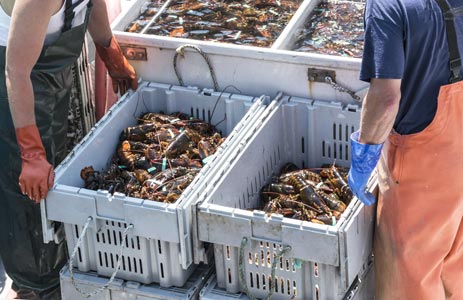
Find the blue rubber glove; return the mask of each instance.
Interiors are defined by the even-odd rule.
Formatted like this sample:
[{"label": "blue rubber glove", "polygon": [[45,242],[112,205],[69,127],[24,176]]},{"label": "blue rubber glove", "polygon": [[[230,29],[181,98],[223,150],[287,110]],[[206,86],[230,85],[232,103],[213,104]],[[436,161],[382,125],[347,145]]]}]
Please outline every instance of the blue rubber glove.
[{"label": "blue rubber glove", "polygon": [[351,167],[348,176],[348,183],[355,196],[366,205],[371,205],[375,203],[376,199],[374,195],[366,190],[366,185],[371,175],[377,164],[380,157],[383,144],[362,144],[358,142],[359,132],[357,131],[352,134],[350,138],[351,144]]}]

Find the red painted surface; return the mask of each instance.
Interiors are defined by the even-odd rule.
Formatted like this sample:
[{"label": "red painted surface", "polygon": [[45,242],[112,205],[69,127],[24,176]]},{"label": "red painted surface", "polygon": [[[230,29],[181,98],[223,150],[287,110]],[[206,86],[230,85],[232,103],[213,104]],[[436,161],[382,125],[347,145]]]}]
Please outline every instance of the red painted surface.
[{"label": "red painted surface", "polygon": [[[118,99],[118,95],[113,92],[111,78],[107,75],[107,71],[103,63],[96,53],[95,55],[95,112],[96,120],[98,121]],[[121,6],[120,1],[106,0],[106,4],[108,9],[108,16],[111,23],[119,14],[121,10]]]}]

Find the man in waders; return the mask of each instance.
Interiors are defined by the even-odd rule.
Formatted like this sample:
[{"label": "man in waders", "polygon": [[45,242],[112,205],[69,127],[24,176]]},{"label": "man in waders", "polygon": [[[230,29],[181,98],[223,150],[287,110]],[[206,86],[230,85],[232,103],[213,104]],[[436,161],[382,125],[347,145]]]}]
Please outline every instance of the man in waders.
[{"label": "man in waders", "polygon": [[463,7],[463,0],[367,0],[365,14],[365,43],[360,79],[371,82],[369,91],[364,101],[359,131],[351,135],[352,163],[349,175],[349,184],[356,196],[368,206],[376,202],[373,195],[365,191],[365,185],[378,162],[379,197],[374,245],[376,289],[376,300],[424,300],[463,299],[463,85],[461,75],[461,59],[463,44],[463,17],[459,15]]},{"label": "man in waders", "polygon": [[[137,89],[137,78],[133,69],[123,56],[110,28],[104,0],[0,0],[0,63],[2,70],[0,74],[0,254],[7,273],[13,281],[13,288],[17,294],[16,299],[60,299],[59,284],[59,271],[66,262],[65,240],[58,244],[43,244],[39,203],[47,194],[48,189],[52,187],[54,178],[53,167],[63,160],[66,153],[67,117],[72,81],[71,66],[80,55],[87,27],[96,45],[97,52],[104,61],[109,73],[122,94],[129,88]],[[56,230],[62,230],[58,224]]]}]

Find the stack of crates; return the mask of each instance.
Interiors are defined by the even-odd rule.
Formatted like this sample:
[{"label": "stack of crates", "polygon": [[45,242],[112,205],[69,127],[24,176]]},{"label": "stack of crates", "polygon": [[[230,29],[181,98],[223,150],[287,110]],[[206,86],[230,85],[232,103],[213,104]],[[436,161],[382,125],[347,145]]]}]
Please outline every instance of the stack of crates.
[{"label": "stack of crates", "polygon": [[271,181],[272,176],[278,175],[282,166],[290,161],[301,168],[318,168],[326,164],[350,167],[350,150],[349,135],[357,129],[361,111],[357,105],[344,105],[285,96],[275,107],[269,108],[249,130],[255,133],[246,140],[241,142],[239,147],[228,157],[219,174],[209,180],[209,185],[200,196],[197,224],[199,240],[213,244],[215,260],[216,278],[211,280],[200,296],[202,300],[265,298],[272,294],[273,300],[299,299],[330,300],[344,298],[352,284],[362,278],[371,263],[372,238],[374,215],[373,208],[364,206],[355,197],[335,225],[324,225],[287,218],[277,214],[268,215],[262,211],[252,209],[263,206],[259,196],[262,187]]},{"label": "stack of crates", "polygon": [[[99,275],[95,272],[83,272],[75,271],[72,278],[67,265],[61,270],[60,277],[61,292],[63,300],[81,300],[85,299],[100,300],[157,300],[161,299],[166,300],[195,300],[199,299],[199,294],[210,276],[213,269],[205,265],[198,267],[188,279],[182,287],[174,287],[165,288],[156,283],[148,284],[141,284],[137,282],[115,279],[107,289],[99,291],[108,281],[108,279]],[[86,295],[91,295],[87,299]]]},{"label": "stack of crates", "polygon": [[[89,292],[105,285],[120,261],[120,269],[107,289],[91,299],[101,300],[146,299],[185,299],[220,300],[265,298],[272,294],[273,300],[294,299],[332,300],[348,297],[368,270],[371,258],[374,211],[354,199],[335,225],[329,226],[295,220],[253,209],[260,206],[259,192],[286,162],[292,162],[301,168],[319,167],[323,164],[350,165],[349,135],[357,129],[361,109],[352,102],[352,94],[364,92],[367,85],[356,79],[360,64],[360,59],[291,51],[296,39],[319,0],[304,0],[271,48],[262,48],[123,32],[129,22],[133,21],[150,1],[135,0],[127,11],[114,22],[113,30],[124,52],[139,75],[148,80],[170,83],[180,81],[181,73],[185,82],[199,86],[209,86],[212,80],[223,86],[235,85],[248,96],[149,82],[143,82],[135,93],[126,94],[75,148],[56,171],[55,187],[49,194],[43,212],[46,240],[53,240],[53,221],[64,222],[69,251],[77,250],[72,264],[76,267],[74,276],[65,268],[61,275],[64,300],[78,300],[86,298],[76,291],[74,284]],[[166,113],[180,111],[216,124],[227,139],[175,204],[158,203],[107,192],[85,190],[79,175],[81,168],[91,165],[97,170],[104,170],[114,150],[121,130],[136,123],[136,119],[142,112],[162,110]],[[205,68],[204,57],[191,51],[179,65],[180,72],[173,67],[178,48],[187,44],[199,47],[212,64]],[[291,94],[269,101],[280,89]],[[315,98],[321,101],[299,98],[294,96]],[[208,263],[210,268],[202,267],[201,263]],[[212,249],[214,260],[209,258]]]},{"label": "stack of crates", "polygon": [[[104,291],[93,298],[116,300],[140,297],[144,299],[186,299],[219,300],[265,298],[272,294],[272,299],[311,299],[322,300],[341,299],[351,294],[370,267],[374,211],[354,198],[335,225],[324,225],[286,218],[277,214],[268,215],[255,207],[261,207],[259,192],[287,162],[293,162],[301,168],[319,167],[325,163],[348,167],[350,163],[349,135],[357,129],[360,112],[359,106],[279,95],[270,102],[268,95],[257,98],[144,82],[138,92],[126,95],[75,149],[57,170],[56,184],[46,200],[47,220],[64,222],[69,250],[77,249],[73,263],[77,268],[72,279],[68,270],[64,269],[61,278],[64,299],[84,299],[73,285],[88,293],[104,285],[115,270],[120,249],[124,245],[121,267],[115,279]],[[229,137],[176,203],[166,204],[132,198],[119,194],[110,195],[107,191],[92,191],[81,188],[80,170],[87,165],[93,165],[95,169],[103,169],[114,150],[120,132],[145,111],[184,112],[204,119],[225,120],[218,128]],[[205,245],[213,249],[214,260],[207,260]],[[223,97],[215,109],[219,116],[210,114],[217,100]],[[201,266],[200,262],[209,262],[209,268]],[[83,228],[87,229],[86,237],[82,238]],[[124,231],[128,232],[127,239],[123,239]]]},{"label": "stack of crates", "polygon": [[[81,272],[93,272],[101,276],[111,277],[114,273],[119,259],[120,267],[115,278],[146,284],[158,283],[161,288],[183,287],[199,265],[193,262],[192,208],[193,199],[187,196],[202,179],[206,175],[214,171],[227,156],[228,148],[234,148],[243,136],[250,135],[243,130],[249,125],[258,120],[257,115],[263,113],[269,101],[268,96],[253,97],[188,87],[180,87],[144,81],[136,92],[131,92],[123,96],[74,149],[55,171],[55,185],[48,195],[43,209],[44,236],[51,240],[54,220],[64,223],[67,243],[70,255],[75,251],[73,265]],[[175,203],[169,204],[129,197],[118,193],[111,194],[102,190],[94,191],[83,188],[84,182],[80,177],[80,171],[87,166],[91,166],[98,171],[106,170],[119,140],[119,136],[124,128],[135,125],[139,116],[144,112],[162,112],[167,114],[181,112],[217,125],[217,129],[227,138],[195,178],[188,188]],[[77,299],[63,295],[64,299]],[[115,297],[110,300],[124,299]],[[123,232],[127,232],[126,239]]]}]

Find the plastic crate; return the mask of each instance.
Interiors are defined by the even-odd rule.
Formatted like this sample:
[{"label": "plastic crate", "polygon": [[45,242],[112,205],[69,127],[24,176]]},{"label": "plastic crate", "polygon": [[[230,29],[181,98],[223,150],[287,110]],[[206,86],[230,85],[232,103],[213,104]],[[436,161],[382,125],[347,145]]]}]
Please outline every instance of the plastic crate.
[{"label": "plastic crate", "polygon": [[[370,300],[374,299],[374,280],[373,271],[371,267],[366,275],[364,279],[355,281],[347,292],[342,299],[345,300]],[[217,282],[216,276],[214,275],[209,278],[209,279],[204,286],[200,292],[199,299],[202,300],[234,300],[238,299],[245,300],[250,300],[248,296],[242,292],[234,293],[229,293],[222,288],[218,287]],[[310,298],[314,300],[317,300],[317,298]],[[296,299],[302,299],[300,298],[293,298]]]},{"label": "plastic crate", "polygon": [[[95,191],[84,189],[80,171],[83,167],[91,165],[97,170],[104,170],[116,148],[120,132],[125,128],[136,124],[136,119],[142,112],[153,111],[163,111],[169,113],[180,111],[219,125],[217,127],[227,138],[212,158],[201,170],[187,189],[191,189],[209,172],[214,172],[214,166],[227,157],[228,149],[237,144],[242,130],[257,119],[255,116],[264,111],[268,97],[257,98],[233,94],[153,83],[142,83],[136,93],[127,94],[116,103],[107,114],[74,149],[55,171],[55,186],[48,194],[43,212],[44,236],[45,240],[51,240],[52,221],[64,222],[69,252],[73,251],[85,225],[88,225],[88,230],[79,247],[73,263],[82,272],[95,271],[100,275],[109,276],[113,274],[122,244],[125,243],[124,253],[121,257],[121,268],[117,274],[118,278],[146,283],[156,282],[165,287],[182,286],[194,269],[192,242],[192,219],[191,204],[193,200],[183,194],[175,204],[168,204],[129,197],[116,193],[112,195],[106,191]],[[134,228],[128,231],[127,241],[123,241],[122,233],[129,225]]]},{"label": "plastic crate", "polygon": [[[182,288],[175,287],[167,288],[162,287],[158,284],[153,284],[145,285],[135,282],[116,279],[104,290],[90,297],[93,300],[126,300],[131,299],[146,300],[150,299],[177,300],[198,300],[200,291],[212,273],[212,268],[204,265],[201,265],[195,271]],[[77,287],[84,293],[90,294],[99,290],[102,286],[108,282],[108,278],[99,276],[95,272],[85,273],[74,271],[74,280]],[[72,282],[67,264],[60,272],[61,295],[63,300],[80,300],[89,299],[77,291]]]},{"label": "plastic crate", "polygon": [[[201,194],[206,190],[215,179],[218,171],[214,172],[211,172],[205,175],[193,188],[185,190],[184,194],[188,197],[195,199],[192,206],[193,224],[193,245],[194,263],[207,262],[210,257],[210,245],[199,240],[197,226],[197,208],[198,204],[201,200],[200,199]],[[242,146],[242,142],[250,138],[254,133],[253,129],[255,124],[261,122],[260,118],[255,118],[247,124],[246,128],[238,138],[238,144],[234,145],[233,149],[238,149]],[[279,100],[283,97],[281,91],[268,105],[264,112],[261,115],[268,113],[277,105]],[[218,165],[221,166],[226,163],[226,157],[222,157]]]},{"label": "plastic crate", "polygon": [[[374,214],[373,207],[366,207],[354,198],[335,226],[329,226],[291,219],[275,214],[267,216],[264,212],[250,209],[260,205],[259,190],[270,181],[272,176],[278,174],[285,163],[292,162],[302,168],[319,167],[323,164],[350,165],[350,149],[349,136],[357,128],[361,112],[357,105],[344,105],[334,102],[330,103],[292,97],[285,97],[279,104],[263,115],[254,128],[247,129],[256,133],[241,143],[203,194],[198,213],[198,233],[200,241],[213,243],[218,286],[231,293],[242,291],[247,287],[252,295],[263,299],[269,294],[269,281],[275,282],[276,289],[272,299],[281,300],[290,298],[327,300],[342,298],[357,276],[364,272],[371,253]],[[289,250],[276,262],[275,277],[271,278],[272,266],[275,256],[289,246]],[[245,286],[240,284],[240,264],[246,280]],[[239,261],[240,247],[244,254],[243,263]],[[242,245],[243,237],[248,240]]]}]

